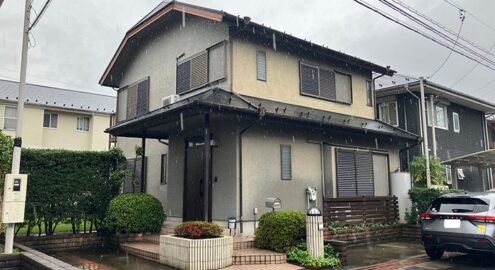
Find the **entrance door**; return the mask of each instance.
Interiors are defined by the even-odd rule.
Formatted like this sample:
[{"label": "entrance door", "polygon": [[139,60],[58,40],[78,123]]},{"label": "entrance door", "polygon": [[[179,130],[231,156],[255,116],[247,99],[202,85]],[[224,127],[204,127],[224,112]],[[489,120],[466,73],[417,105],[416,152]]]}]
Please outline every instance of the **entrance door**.
[{"label": "entrance door", "polygon": [[204,190],[204,161],[203,157],[204,153],[204,145],[199,145],[191,145],[186,148],[186,154],[184,188],[183,213],[183,221],[190,221],[205,220],[204,215],[204,204],[203,200],[204,196],[203,192]]}]

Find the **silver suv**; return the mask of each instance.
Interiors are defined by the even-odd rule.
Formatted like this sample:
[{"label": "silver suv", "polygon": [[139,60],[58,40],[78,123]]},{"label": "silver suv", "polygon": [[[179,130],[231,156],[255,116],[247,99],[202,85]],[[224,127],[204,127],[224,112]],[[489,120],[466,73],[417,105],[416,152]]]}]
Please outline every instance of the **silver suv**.
[{"label": "silver suv", "polygon": [[422,232],[422,238],[427,255],[432,259],[436,260],[441,258],[444,251],[455,251],[469,253],[490,253],[495,254],[495,193],[489,192],[483,193],[457,193],[444,195],[434,200],[426,213],[421,214]]}]

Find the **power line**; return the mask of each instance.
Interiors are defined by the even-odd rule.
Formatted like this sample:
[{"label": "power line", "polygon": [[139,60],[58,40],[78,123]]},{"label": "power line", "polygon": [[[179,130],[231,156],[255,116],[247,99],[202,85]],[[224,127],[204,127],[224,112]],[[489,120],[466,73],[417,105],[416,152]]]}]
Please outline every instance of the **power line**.
[{"label": "power line", "polygon": [[495,32],[495,28],[491,26],[487,23],[479,18],[474,14],[463,8],[452,0],[444,0],[446,3],[456,8],[457,9],[461,9],[466,10],[466,14],[467,13],[476,20],[482,24],[486,27],[494,32]]},{"label": "power line", "polygon": [[[468,46],[458,42],[458,34],[454,34],[455,39],[446,34],[411,14],[397,6],[391,3],[386,0],[378,0],[382,3],[386,5],[404,16],[409,19],[423,27],[432,32],[436,35],[450,43],[453,43],[453,46],[456,46],[474,55],[483,61],[485,61],[492,65],[495,65],[495,61],[492,60],[482,55]],[[460,12],[460,19],[464,21],[465,15],[464,10],[459,10]]]},{"label": "power line", "polygon": [[[448,44],[443,43],[435,38],[415,28],[384,12],[371,5],[360,0],[353,0],[357,3],[371,10],[385,18],[395,23],[404,27],[409,30],[414,32],[450,50],[451,48]],[[490,69],[495,71],[495,67],[489,64],[482,62],[483,61],[477,58],[467,54],[465,52],[461,51],[456,48],[453,48],[453,51],[473,61],[477,62],[486,67]]]},{"label": "power line", "polygon": [[[424,19],[430,22],[436,26],[452,35],[456,36],[456,32],[438,22],[416,9],[404,3],[399,0],[392,0],[392,1],[410,11]],[[495,54],[492,54],[490,51],[485,49],[481,46],[470,40],[466,38],[461,35],[461,36],[458,37],[465,42],[484,52],[489,54],[493,56],[495,56]],[[467,10],[463,8],[458,8],[458,10],[464,10],[467,14]]]},{"label": "power line", "polygon": [[50,5],[51,0],[47,0],[42,8],[40,12],[36,17],[35,19],[30,26],[29,25],[28,31],[30,31],[34,28],[41,18],[45,12],[48,7],[49,3]]},{"label": "power line", "polygon": [[464,19],[461,19],[461,24],[458,31],[457,36],[456,43],[453,44],[453,46],[448,55],[441,65],[429,76],[426,78],[430,79],[431,78],[439,72],[447,62],[452,54],[453,50],[455,47],[459,38],[464,23]]},{"label": "power line", "polygon": [[[450,88],[452,88],[457,85],[457,84],[463,80],[470,74],[474,71],[479,64],[480,63],[475,63],[471,69],[469,70],[454,83]],[[490,48],[490,53],[495,47],[495,41]]]}]

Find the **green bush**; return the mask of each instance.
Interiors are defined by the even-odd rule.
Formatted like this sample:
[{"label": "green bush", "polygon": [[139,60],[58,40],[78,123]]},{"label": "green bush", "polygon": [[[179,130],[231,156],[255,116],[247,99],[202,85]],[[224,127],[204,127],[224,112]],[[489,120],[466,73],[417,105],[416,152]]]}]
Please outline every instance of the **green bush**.
[{"label": "green bush", "polygon": [[357,232],[368,231],[366,230],[377,228],[387,228],[392,227],[398,225],[399,221],[394,221],[392,222],[371,222],[367,223],[351,224],[348,225],[336,223],[330,223],[328,228],[331,233],[336,234],[342,233]]},{"label": "green bush", "polygon": [[151,195],[146,193],[130,193],[120,195],[113,199],[110,203],[107,216],[107,223],[110,230],[120,233],[134,233],[155,232],[159,232],[165,219],[164,211],[161,202]]},{"label": "green bush", "polygon": [[287,252],[287,261],[292,262],[299,264],[303,266],[315,268],[328,267],[336,267],[340,266],[341,262],[339,256],[335,253],[334,248],[329,244],[324,245],[324,257],[319,257],[315,259],[312,258],[307,250],[306,243],[303,242],[291,248]]},{"label": "green bush", "polygon": [[411,211],[408,215],[407,220],[408,218],[408,223],[412,224],[416,224],[419,219],[418,215],[426,212],[433,201],[437,198],[445,194],[462,192],[462,190],[448,189],[441,189],[418,187],[413,187],[408,191],[409,197],[413,205],[416,209],[411,209]]},{"label": "green bush", "polygon": [[29,182],[27,188],[27,195],[25,220],[28,236],[34,226],[38,227],[39,235],[44,227],[46,235],[53,234],[58,224],[65,223],[72,224],[73,233],[78,233],[80,223],[89,224],[89,231],[95,229],[100,231],[111,199],[119,194],[125,171],[126,160],[122,153],[119,149],[114,148],[108,151],[82,151],[35,149],[22,149],[21,172],[29,174]]},{"label": "green bush", "polygon": [[306,216],[303,212],[290,210],[288,211],[270,212],[262,215],[259,221],[259,226],[255,233],[256,237],[256,247],[260,248],[273,250],[279,252],[283,252],[288,248],[295,246],[299,242],[305,239],[306,232],[305,225]]},{"label": "green bush", "polygon": [[210,222],[198,221],[193,221],[191,222],[185,222],[176,226],[175,230],[175,234],[180,237],[191,239],[200,239],[215,238],[220,237],[223,231],[223,228],[216,224]]}]

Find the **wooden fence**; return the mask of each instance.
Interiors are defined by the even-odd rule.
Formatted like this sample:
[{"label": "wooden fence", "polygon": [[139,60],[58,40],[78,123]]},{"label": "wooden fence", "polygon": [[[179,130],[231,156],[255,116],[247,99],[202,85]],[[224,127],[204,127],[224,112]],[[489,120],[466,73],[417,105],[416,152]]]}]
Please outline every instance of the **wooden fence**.
[{"label": "wooden fence", "polygon": [[393,196],[369,197],[366,196],[362,197],[340,198],[330,198],[324,200],[324,222],[327,226],[331,223],[335,223],[344,225],[379,222],[392,222],[398,220],[399,216],[397,197]]}]

